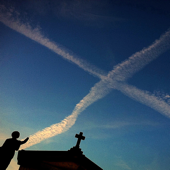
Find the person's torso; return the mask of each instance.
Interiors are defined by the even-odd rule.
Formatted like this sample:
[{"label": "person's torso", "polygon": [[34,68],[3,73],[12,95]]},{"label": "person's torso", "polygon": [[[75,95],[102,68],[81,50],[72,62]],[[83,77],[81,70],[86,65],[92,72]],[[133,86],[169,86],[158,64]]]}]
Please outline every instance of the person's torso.
[{"label": "person's torso", "polygon": [[5,149],[7,151],[13,151],[18,150],[20,146],[20,142],[18,140],[11,138],[12,139],[7,139],[3,145],[3,147],[2,145],[3,149]]}]

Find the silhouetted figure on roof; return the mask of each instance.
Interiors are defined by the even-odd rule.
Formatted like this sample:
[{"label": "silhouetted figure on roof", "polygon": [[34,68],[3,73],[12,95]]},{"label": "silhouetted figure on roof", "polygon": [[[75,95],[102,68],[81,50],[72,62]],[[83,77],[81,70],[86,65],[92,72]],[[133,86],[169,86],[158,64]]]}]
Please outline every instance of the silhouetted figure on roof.
[{"label": "silhouetted figure on roof", "polygon": [[27,138],[23,141],[20,141],[16,139],[19,138],[20,134],[18,131],[14,131],[11,135],[12,135],[12,138],[7,139],[2,146],[1,148],[0,146],[0,170],[5,170],[8,166],[15,153],[15,151],[17,151],[19,149],[20,145],[21,145],[27,142],[29,138]]}]

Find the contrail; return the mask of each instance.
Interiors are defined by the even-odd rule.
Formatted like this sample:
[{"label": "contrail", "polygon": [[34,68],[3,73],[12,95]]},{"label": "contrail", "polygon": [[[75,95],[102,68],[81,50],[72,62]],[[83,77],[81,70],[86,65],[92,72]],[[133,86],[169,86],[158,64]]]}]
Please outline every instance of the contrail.
[{"label": "contrail", "polygon": [[71,54],[71,52],[66,49],[67,48],[62,47],[49,39],[49,38],[46,37],[41,33],[39,28],[32,29],[30,25],[27,23],[28,24],[24,24],[18,19],[13,17],[11,11],[6,9],[6,7],[2,5],[0,5],[0,22],[12,29],[29,38],[44,46],[57,54],[63,58],[75,64],[84,70],[95,76],[99,77],[100,79],[104,77],[103,76],[107,75],[107,73],[91,64],[88,63],[84,60],[79,58],[75,55]]},{"label": "contrail", "polygon": [[24,149],[40,142],[46,139],[62,133],[66,131],[71,127],[74,125],[78,115],[83,111],[90,105],[96,101],[102,98],[108,94],[111,90],[111,89],[107,87],[108,82],[103,80],[99,81],[101,82],[96,83],[94,87],[92,87],[88,95],[85,96],[75,107],[71,115],[67,117],[59,123],[52,125],[51,126],[46,128],[41,131],[39,131],[36,133],[30,136],[30,140],[19,149]]},{"label": "contrail", "polygon": [[131,85],[129,85],[125,83],[118,83],[117,86],[117,90],[121,91],[122,93],[131,98],[147,106],[148,106],[157,111],[163,115],[169,118],[170,118],[170,105],[165,102],[164,100],[159,97],[157,97],[154,95],[149,93],[149,92],[141,90]]},{"label": "contrail", "polygon": [[[123,80],[123,82],[115,80],[116,79],[120,76],[121,76],[121,72],[118,74],[119,70],[124,70],[124,68],[122,67],[130,68],[129,74],[127,76],[128,78],[132,74],[140,69],[150,62],[156,57],[158,56],[157,53],[161,54],[163,52],[169,48],[165,43],[169,43],[169,32],[167,32],[162,36],[161,36],[159,40],[155,41],[152,45],[145,49],[140,52],[137,53],[121,64],[120,64],[107,74],[109,75],[97,83],[92,87],[90,91],[76,106],[73,111],[71,115],[66,118],[61,122],[53,125],[43,130],[38,132],[30,137],[30,141],[28,144],[24,145],[24,148],[28,147],[41,142],[43,140],[56,135],[64,132],[74,125],[78,115],[94,102],[102,98],[108,94],[112,89],[115,89],[120,91],[124,94],[133,99],[139,101],[139,102],[148,106],[159,112],[164,115],[170,118],[170,106],[162,100],[153,95],[151,95],[145,91],[140,90],[133,86],[126,84]],[[122,76],[125,80],[126,78],[124,72],[123,72]],[[138,67],[134,67],[137,61]],[[131,68],[134,68],[134,71],[131,70]],[[150,57],[152,59],[147,59]],[[112,75],[112,79],[111,77],[110,75]],[[141,65],[139,64],[142,63]]]},{"label": "contrail", "polygon": [[139,52],[136,53],[130,57],[126,60],[119,64],[115,66],[113,70],[109,72],[108,77],[115,80],[120,81],[125,81],[129,78],[133,76],[134,74],[140,70],[145,66],[155,59],[161,54],[170,49],[170,30],[169,30],[164,34],[157,40],[151,45],[147,48],[145,48]]},{"label": "contrail", "polygon": [[46,139],[62,133],[66,131],[75,124],[75,122],[77,118],[77,116],[72,114],[71,115],[67,117],[59,123],[54,124],[49,127],[46,128],[42,130],[37,132],[29,137],[29,141],[26,144],[22,145],[20,149],[24,149],[36,144],[37,144]]},{"label": "contrail", "polygon": [[32,29],[30,25],[27,23],[28,24],[23,24],[20,20],[13,17],[11,12],[4,7],[6,6],[0,5],[0,21],[7,26],[16,31],[44,46],[61,56],[65,59],[72,62],[84,70],[91,74],[100,78],[101,79],[105,79],[106,76],[112,79],[119,81],[125,81],[135,73],[141,69],[147,64],[156,58],[170,47],[170,31],[168,31],[157,40],[150,46],[146,48],[141,51],[136,53],[120,64],[116,65],[113,70],[109,72],[109,75],[104,71],[100,69],[95,66],[88,63],[86,61],[79,58],[75,55],[71,55],[68,51],[67,49],[61,47],[43,35],[38,28]]},{"label": "contrail", "polygon": [[90,91],[75,107],[71,115],[67,117],[59,123],[54,124],[30,136],[30,140],[27,144],[23,145],[22,149],[29,147],[55,135],[60,134],[66,131],[73,126],[76,120],[78,115],[94,102],[102,98],[108,94],[113,88],[120,91],[131,98],[140,102],[158,111],[165,116],[170,117],[170,106],[165,102],[159,98],[146,92],[138,89],[136,87],[126,84],[125,81],[132,76],[146,65],[168,49],[170,48],[170,31],[168,31],[157,40],[150,46],[146,48],[141,51],[136,53],[120,64],[114,67],[114,69],[107,74],[102,70],[73,55],[64,48],[62,48],[54,42],[42,35],[39,29],[32,29],[29,24],[22,24],[19,20],[12,17],[12,13],[8,11],[4,6],[0,5],[0,10],[2,11],[0,14],[0,21],[7,26],[16,31],[37,42],[51,50],[57,54],[79,66],[79,67],[93,75],[99,77],[101,80],[92,87]]}]

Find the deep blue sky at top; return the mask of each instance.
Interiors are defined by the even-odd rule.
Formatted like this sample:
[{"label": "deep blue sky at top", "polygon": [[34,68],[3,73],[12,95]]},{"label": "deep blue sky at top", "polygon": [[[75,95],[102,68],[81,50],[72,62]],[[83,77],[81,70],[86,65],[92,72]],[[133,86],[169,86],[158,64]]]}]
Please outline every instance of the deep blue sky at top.
[{"label": "deep blue sky at top", "polygon": [[[51,40],[55,42],[63,47],[73,54],[100,68],[106,72],[110,71],[118,64],[122,62],[135,53],[147,47],[167,31],[170,26],[170,14],[169,10],[170,4],[166,1],[121,1],[117,0],[113,1],[106,0],[82,1],[37,0],[25,0],[5,1],[1,0],[0,3],[18,12],[18,16],[24,23],[28,23],[34,28],[39,27],[42,33]],[[0,127],[5,135],[9,135],[12,130],[19,129],[23,135],[23,138],[62,120],[71,113],[75,106],[89,91],[100,79],[91,75],[70,62],[65,60],[46,48],[0,23],[0,114],[1,118]],[[83,131],[87,140],[82,142],[82,149],[85,155],[101,166],[103,169],[112,170],[113,167],[118,170],[133,169],[152,169],[159,170],[163,167],[168,170],[170,154],[169,143],[170,138],[169,134],[170,120],[158,112],[149,107],[129,98],[117,90],[114,90],[105,97],[93,104],[80,114],[74,126],[67,132],[57,136],[48,141],[29,148],[32,149],[42,149],[55,150],[60,149],[67,150],[75,144],[74,134]],[[169,66],[170,60],[169,56],[170,52],[167,51],[140,71],[135,74],[132,78],[128,79],[128,83],[133,85],[140,89],[145,90],[162,98],[170,94],[170,71]],[[103,157],[99,156],[103,153]]]}]

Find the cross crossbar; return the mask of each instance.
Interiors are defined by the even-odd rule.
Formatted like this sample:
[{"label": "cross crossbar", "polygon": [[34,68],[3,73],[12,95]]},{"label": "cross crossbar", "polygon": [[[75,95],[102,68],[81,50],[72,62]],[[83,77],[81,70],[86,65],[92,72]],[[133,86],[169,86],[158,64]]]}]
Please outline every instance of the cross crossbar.
[{"label": "cross crossbar", "polygon": [[78,138],[77,142],[76,147],[79,148],[81,140],[85,140],[85,136],[83,136],[83,132],[79,132],[81,133],[75,135],[76,138]]}]

